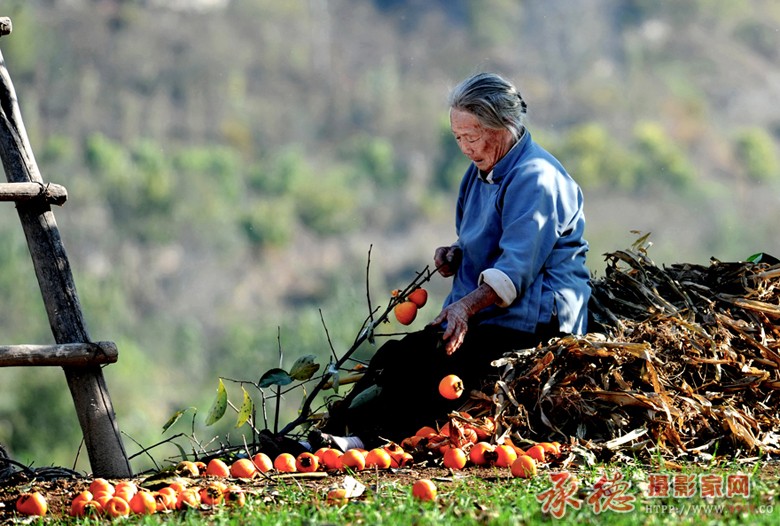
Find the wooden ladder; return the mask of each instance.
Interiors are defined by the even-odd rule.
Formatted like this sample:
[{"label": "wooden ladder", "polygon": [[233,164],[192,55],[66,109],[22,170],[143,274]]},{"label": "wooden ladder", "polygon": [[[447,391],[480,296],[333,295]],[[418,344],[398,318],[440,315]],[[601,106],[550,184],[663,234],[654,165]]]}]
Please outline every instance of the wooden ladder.
[{"label": "wooden ladder", "polygon": [[[100,366],[118,361],[117,347],[112,342],[92,342],[88,333],[67,257],[50,204],[62,205],[68,197],[64,187],[44,182],[39,172],[21,116],[14,88],[0,51],[0,155],[8,183],[0,183],[0,201],[15,202],[31,256],[56,345],[16,345],[0,346],[0,367],[15,366],[59,366],[63,368],[82,430],[93,476],[111,478],[131,477],[132,473]],[[0,36],[11,34],[12,27],[10,18],[0,18]]]}]

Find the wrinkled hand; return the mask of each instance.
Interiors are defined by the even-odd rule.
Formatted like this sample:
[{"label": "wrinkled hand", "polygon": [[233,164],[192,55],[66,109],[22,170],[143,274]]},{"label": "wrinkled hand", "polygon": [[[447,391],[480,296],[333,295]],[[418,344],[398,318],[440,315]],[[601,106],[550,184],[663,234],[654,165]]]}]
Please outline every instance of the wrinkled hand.
[{"label": "wrinkled hand", "polygon": [[460,264],[462,253],[460,248],[456,246],[448,246],[446,247],[439,247],[435,250],[434,259],[435,266],[442,277],[449,277],[455,274]]},{"label": "wrinkled hand", "polygon": [[479,287],[459,300],[445,307],[437,317],[429,325],[440,325],[446,322],[447,326],[441,339],[445,342],[445,351],[447,355],[453,354],[462,344],[468,330],[469,319],[475,314],[490,305],[495,304],[499,298],[495,291],[484,281]]},{"label": "wrinkled hand", "polygon": [[451,355],[460,347],[464,340],[468,329],[468,322],[470,315],[469,309],[462,300],[450,305],[443,309],[439,315],[431,322],[431,325],[441,325],[446,321],[447,325],[441,339],[445,342],[445,351],[447,355]]}]

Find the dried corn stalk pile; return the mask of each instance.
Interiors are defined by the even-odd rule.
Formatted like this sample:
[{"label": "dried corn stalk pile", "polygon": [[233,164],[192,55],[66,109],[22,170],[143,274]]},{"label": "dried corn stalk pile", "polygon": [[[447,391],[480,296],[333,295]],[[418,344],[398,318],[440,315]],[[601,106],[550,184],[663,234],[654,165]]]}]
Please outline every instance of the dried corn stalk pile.
[{"label": "dried corn stalk pile", "polygon": [[659,451],[668,456],[700,452],[738,454],[780,451],[780,313],[780,265],[767,263],[725,263],[713,260],[710,266],[679,264],[658,268],[636,244],[633,249],[608,254],[605,278],[595,279],[590,311],[602,332],[552,341],[545,347],[511,353],[495,364],[504,367],[492,399],[496,413],[512,433],[528,438],[571,436],[612,450]]}]

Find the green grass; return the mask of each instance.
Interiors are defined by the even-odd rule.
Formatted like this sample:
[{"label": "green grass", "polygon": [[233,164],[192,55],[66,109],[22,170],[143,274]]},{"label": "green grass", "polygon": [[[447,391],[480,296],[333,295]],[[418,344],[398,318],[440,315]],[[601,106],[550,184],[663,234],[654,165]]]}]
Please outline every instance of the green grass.
[{"label": "green grass", "polygon": [[[364,472],[355,475],[367,488],[362,496],[341,507],[326,505],[324,498],[327,483],[340,482],[341,476],[330,477],[326,483],[303,480],[293,480],[248,488],[247,506],[238,510],[220,509],[214,512],[193,511],[140,518],[132,517],[121,522],[134,524],[225,525],[253,524],[262,525],[314,525],[337,524],[424,525],[477,524],[500,525],[537,524],[572,525],[586,523],[633,525],[765,524],[772,525],[780,523],[780,503],[777,498],[777,471],[773,468],[738,471],[749,475],[749,495],[706,499],[701,496],[699,475],[721,477],[724,481],[738,473],[737,466],[710,468],[687,468],[681,472],[659,472],[624,465],[608,467],[608,474],[620,473],[626,491],[612,493],[616,497],[625,496],[634,509],[628,513],[608,509],[596,514],[594,503],[587,500],[602,472],[592,469],[576,473],[579,490],[571,495],[581,503],[579,510],[568,505],[560,519],[544,511],[536,496],[554,488],[548,471],[543,471],[533,480],[512,479],[506,472],[493,469],[468,469],[451,477],[434,478],[439,492],[436,502],[418,502],[411,495],[409,474],[401,478]],[[696,476],[696,494],[689,498],[680,497],[648,498],[648,475],[668,475],[670,481],[679,474]],[[64,519],[63,524],[105,524],[106,520],[82,520]],[[425,469],[415,469],[410,474],[424,477],[436,474]]]}]

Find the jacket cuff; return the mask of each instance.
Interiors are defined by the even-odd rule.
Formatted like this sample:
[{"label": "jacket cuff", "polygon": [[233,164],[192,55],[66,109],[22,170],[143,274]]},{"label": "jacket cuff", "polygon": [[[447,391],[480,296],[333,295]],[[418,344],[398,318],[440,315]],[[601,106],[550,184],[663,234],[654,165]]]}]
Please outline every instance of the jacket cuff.
[{"label": "jacket cuff", "polygon": [[503,308],[507,307],[517,298],[517,291],[515,286],[509,277],[503,272],[495,268],[490,268],[482,272],[479,277],[479,284],[486,283],[494,290],[499,297],[499,301],[495,304]]}]

